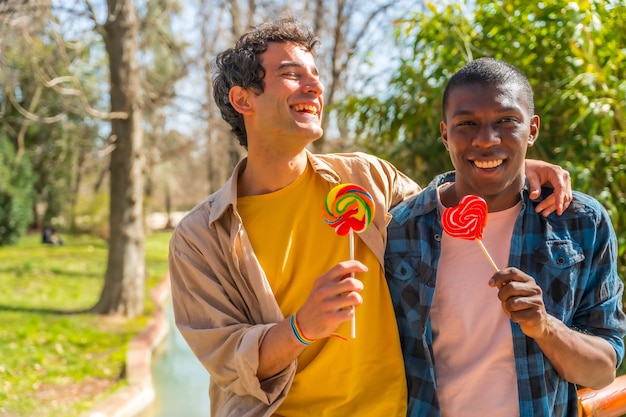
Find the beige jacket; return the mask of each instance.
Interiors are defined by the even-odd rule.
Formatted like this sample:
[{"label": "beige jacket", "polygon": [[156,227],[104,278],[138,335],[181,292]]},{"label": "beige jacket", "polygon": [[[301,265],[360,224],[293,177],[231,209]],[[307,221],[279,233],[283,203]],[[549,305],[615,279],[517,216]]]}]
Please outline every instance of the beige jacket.
[{"label": "beige jacket", "polygon": [[[271,416],[288,393],[296,371],[295,362],[278,374],[269,379],[261,381],[256,377],[261,342],[270,328],[284,319],[263,271],[257,260],[236,208],[237,196],[237,178],[247,162],[243,160],[235,169],[233,175],[224,186],[190,211],[180,222],[174,232],[170,244],[169,263],[173,303],[176,325],[195,354],[210,373],[210,399],[212,416]],[[386,242],[386,227],[390,218],[389,209],[407,197],[418,192],[420,187],[386,161],[363,153],[316,155],[308,153],[309,160],[316,172],[328,182],[329,190],[338,183],[355,183],[364,187],[371,193],[376,205],[374,222],[366,231],[358,235],[376,255],[382,266]]]}]

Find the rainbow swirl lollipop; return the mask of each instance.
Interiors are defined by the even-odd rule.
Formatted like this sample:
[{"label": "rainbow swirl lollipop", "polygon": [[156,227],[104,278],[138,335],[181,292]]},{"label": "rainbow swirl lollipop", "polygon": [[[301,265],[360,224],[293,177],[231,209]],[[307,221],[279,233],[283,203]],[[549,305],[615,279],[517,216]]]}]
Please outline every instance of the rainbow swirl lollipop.
[{"label": "rainbow swirl lollipop", "polygon": [[[340,184],[331,189],[325,200],[324,209],[324,218],[327,224],[334,228],[336,233],[341,236],[349,234],[350,254],[350,259],[354,261],[354,232],[359,233],[365,231],[372,223],[375,211],[375,208],[372,196],[363,188],[354,184]],[[356,313],[352,316],[351,337],[356,338]],[[354,273],[350,275],[354,278]]]},{"label": "rainbow swirl lollipop", "polygon": [[324,218],[327,224],[334,228],[338,235],[343,236],[352,231],[359,233],[364,231],[371,225],[375,211],[375,207],[372,197],[366,190],[359,186],[354,184],[340,184],[331,189],[325,200],[324,209]]}]

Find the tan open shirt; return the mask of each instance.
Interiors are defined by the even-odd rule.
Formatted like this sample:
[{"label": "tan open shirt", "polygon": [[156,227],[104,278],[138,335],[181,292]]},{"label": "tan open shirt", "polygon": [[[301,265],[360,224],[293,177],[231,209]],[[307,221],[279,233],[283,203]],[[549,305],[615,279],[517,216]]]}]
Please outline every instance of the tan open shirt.
[{"label": "tan open shirt", "polygon": [[[169,263],[173,303],[176,325],[195,354],[210,373],[210,399],[212,416],[271,416],[288,393],[296,371],[295,362],[278,374],[261,382],[256,376],[261,342],[269,329],[284,318],[242,225],[241,219],[236,208],[238,175],[244,169],[246,160],[242,160],[225,185],[194,208],[181,220],[174,232],[170,244]],[[363,153],[315,155],[307,152],[309,160],[316,172],[328,182],[329,190],[338,183],[355,183],[370,191],[376,206],[374,222],[366,231],[358,235],[376,256],[382,266],[386,242],[386,227],[390,218],[388,211],[393,206],[419,191],[418,185],[384,160]]]}]

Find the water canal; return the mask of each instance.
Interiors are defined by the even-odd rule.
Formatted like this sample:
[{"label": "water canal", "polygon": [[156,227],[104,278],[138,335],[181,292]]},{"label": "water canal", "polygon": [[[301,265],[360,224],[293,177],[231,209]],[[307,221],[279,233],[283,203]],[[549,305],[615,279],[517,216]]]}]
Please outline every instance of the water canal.
[{"label": "water canal", "polygon": [[209,375],[191,351],[177,329],[174,324],[171,302],[165,307],[170,327],[170,331],[159,352],[153,359],[152,373],[156,399],[149,408],[137,417],[206,417],[210,416],[208,393]]}]

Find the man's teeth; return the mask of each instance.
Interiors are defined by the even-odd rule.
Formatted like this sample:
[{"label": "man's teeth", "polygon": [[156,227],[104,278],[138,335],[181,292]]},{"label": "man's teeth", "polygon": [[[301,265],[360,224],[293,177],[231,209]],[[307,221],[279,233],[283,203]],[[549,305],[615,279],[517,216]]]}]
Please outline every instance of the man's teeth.
[{"label": "man's teeth", "polygon": [[497,160],[483,161],[474,161],[474,164],[479,168],[487,169],[490,168],[495,168],[503,164],[503,160],[501,159]]},{"label": "man's teeth", "polygon": [[293,110],[299,112],[305,112],[313,115],[317,114],[317,109],[314,105],[298,104],[300,105],[296,105],[292,106]]}]

